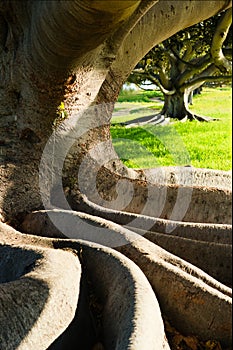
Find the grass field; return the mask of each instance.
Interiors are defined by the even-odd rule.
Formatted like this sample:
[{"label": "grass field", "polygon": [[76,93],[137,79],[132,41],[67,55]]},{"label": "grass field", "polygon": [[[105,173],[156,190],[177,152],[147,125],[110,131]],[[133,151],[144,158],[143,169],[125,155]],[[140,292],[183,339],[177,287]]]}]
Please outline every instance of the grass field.
[{"label": "grass field", "polygon": [[[231,106],[232,108],[231,97],[232,91],[230,87],[224,87],[222,88],[204,88],[201,94],[194,97],[193,105],[189,107],[197,113],[219,119],[220,120],[208,123],[194,121],[190,121],[183,123],[176,121],[169,125],[161,126],[146,125],[148,126],[127,128],[115,125],[111,127],[111,132],[113,141],[116,151],[127,166],[137,168],[143,168],[174,165],[190,165],[195,167],[225,170],[230,170],[232,167],[232,151],[231,147],[232,139],[231,123],[232,117]],[[112,123],[117,123],[136,118],[140,116],[156,113],[162,108],[161,94],[157,91],[153,94],[152,92],[130,92],[121,94],[115,108]]]}]

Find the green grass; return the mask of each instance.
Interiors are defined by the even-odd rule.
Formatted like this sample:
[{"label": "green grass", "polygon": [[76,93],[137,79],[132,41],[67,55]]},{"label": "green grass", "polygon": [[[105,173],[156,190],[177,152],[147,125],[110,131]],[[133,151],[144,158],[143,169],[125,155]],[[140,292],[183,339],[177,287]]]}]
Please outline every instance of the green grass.
[{"label": "green grass", "polygon": [[163,97],[162,93],[158,90],[151,91],[129,90],[121,90],[121,91],[118,98],[118,102],[151,102],[151,98],[163,98]]},{"label": "green grass", "polygon": [[[232,117],[231,108],[231,88],[204,88],[202,94],[194,97],[193,105],[189,108],[197,113],[215,118],[219,118],[219,121],[205,123],[194,121],[182,123],[178,121],[174,121],[172,125],[162,126],[155,126],[149,125],[142,127],[127,128],[119,126],[111,126],[111,132],[114,146],[117,152],[127,166],[135,168],[145,168],[161,166],[178,165],[191,165],[195,167],[225,170],[230,170],[232,166],[231,135],[231,121]],[[137,112],[130,114],[131,119],[138,117]],[[120,118],[123,120],[125,116],[112,118],[114,122]],[[130,108],[128,102],[126,109],[127,112]],[[153,107],[149,99],[149,107]],[[146,108],[147,103],[143,103],[143,107]],[[140,111],[138,104],[135,108]],[[155,101],[155,108],[159,108]],[[131,103],[135,106],[135,100]]]},{"label": "green grass", "polygon": [[147,116],[145,115],[150,115],[156,112],[158,113],[161,109],[163,102],[163,97],[161,91],[145,91],[125,90],[120,93],[118,100],[115,105],[114,112],[112,120],[113,123],[120,123],[134,119],[138,117]]}]

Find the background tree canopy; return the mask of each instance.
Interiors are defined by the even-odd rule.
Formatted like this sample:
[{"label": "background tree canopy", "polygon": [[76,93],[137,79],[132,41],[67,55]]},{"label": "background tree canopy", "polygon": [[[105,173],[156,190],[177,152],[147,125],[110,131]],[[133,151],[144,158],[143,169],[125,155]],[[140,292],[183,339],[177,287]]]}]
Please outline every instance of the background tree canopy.
[{"label": "background tree canopy", "polygon": [[205,82],[227,82],[231,81],[232,73],[232,54],[231,13],[230,10],[214,16],[177,33],[156,46],[151,50],[145,56],[136,66],[128,78],[128,82],[134,83],[139,86],[146,82],[157,85],[164,95],[164,107],[160,114],[164,117],[176,118],[181,120],[185,118],[203,120],[210,120],[210,118],[196,115],[188,109],[188,97],[192,91],[198,88]]}]

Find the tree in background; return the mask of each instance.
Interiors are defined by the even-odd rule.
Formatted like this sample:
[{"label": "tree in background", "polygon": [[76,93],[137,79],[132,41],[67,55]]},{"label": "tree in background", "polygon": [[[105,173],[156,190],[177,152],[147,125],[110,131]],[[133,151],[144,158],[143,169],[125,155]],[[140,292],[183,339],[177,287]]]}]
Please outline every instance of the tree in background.
[{"label": "tree in background", "polygon": [[[189,119],[196,119],[202,121],[208,121],[212,119],[204,116],[197,115],[189,110],[188,105],[191,100],[193,91],[197,90],[206,82],[220,82],[222,83],[231,81],[232,74],[231,29],[232,15],[230,11],[226,11],[220,15],[216,15],[200,23],[179,32],[153,48],[137,65],[127,80],[140,86],[144,83],[157,85],[163,94],[164,98],[164,105],[160,114],[162,118],[175,118],[180,120]],[[158,121],[158,115],[156,118],[152,118],[148,122]]]}]

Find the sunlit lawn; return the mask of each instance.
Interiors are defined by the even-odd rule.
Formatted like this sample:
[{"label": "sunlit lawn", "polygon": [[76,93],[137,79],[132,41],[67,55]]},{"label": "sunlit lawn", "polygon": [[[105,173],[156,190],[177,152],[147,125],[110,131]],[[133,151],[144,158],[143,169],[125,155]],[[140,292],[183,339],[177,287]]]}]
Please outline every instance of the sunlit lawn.
[{"label": "sunlit lawn", "polygon": [[[182,123],[178,121],[174,121],[172,125],[162,126],[155,126],[149,125],[142,127],[127,128],[120,126],[112,126],[111,131],[114,145],[117,152],[127,166],[131,167],[144,168],[168,165],[191,165],[195,167],[225,170],[230,170],[232,166],[232,157],[231,142],[232,138],[231,127],[232,112],[231,111],[231,88],[204,88],[202,94],[194,97],[193,104],[190,108],[199,114],[209,116],[220,120],[208,123],[194,121]],[[139,101],[135,102],[135,98],[132,103],[134,107],[131,111],[130,115],[131,119],[141,116],[143,112],[140,108],[148,107],[151,115],[153,112],[153,105],[156,109],[155,114],[162,105],[159,101],[145,102],[141,106]],[[113,122],[127,120],[127,116],[122,115],[113,118]],[[127,112],[130,108],[130,102],[127,102]],[[121,103],[117,103],[117,108],[120,108]],[[135,103],[139,104],[135,108]]]}]

